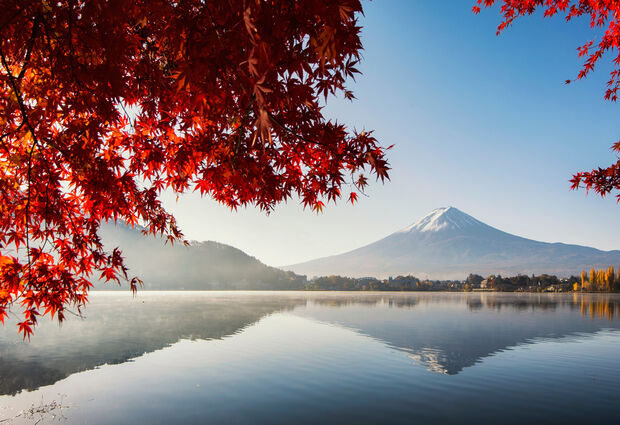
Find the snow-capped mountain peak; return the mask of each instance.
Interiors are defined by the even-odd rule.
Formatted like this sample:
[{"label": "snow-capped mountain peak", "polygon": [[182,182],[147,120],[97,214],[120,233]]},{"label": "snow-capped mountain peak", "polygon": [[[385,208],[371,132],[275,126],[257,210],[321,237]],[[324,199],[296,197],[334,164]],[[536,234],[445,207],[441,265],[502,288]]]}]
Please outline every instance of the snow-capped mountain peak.
[{"label": "snow-capped mountain peak", "polygon": [[454,207],[450,206],[433,210],[428,214],[416,222],[400,231],[399,233],[422,232],[435,232],[445,230],[455,230],[468,228],[476,226],[484,226],[484,224]]}]

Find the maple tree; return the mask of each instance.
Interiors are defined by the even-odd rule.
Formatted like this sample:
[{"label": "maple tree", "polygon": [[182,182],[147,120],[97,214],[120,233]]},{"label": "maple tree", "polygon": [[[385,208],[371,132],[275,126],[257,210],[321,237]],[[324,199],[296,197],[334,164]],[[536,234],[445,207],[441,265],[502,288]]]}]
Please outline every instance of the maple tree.
[{"label": "maple tree", "polygon": [[128,279],[134,292],[140,279],[130,278],[120,250],[105,251],[98,233],[101,222],[112,220],[144,225],[145,232],[163,235],[171,241],[183,239],[172,215],[164,209],[158,197],[164,189],[180,193],[195,190],[233,208],[251,203],[268,212],[278,202],[297,196],[305,206],[320,211],[326,203],[347,195],[353,203],[371,173],[382,181],[389,176],[385,150],[369,132],[357,132],[323,116],[324,101],[335,94],[354,99],[344,82],[355,75],[361,48],[359,18],[363,8],[358,0],[236,0],[218,1],[188,0],[0,0],[0,251],[0,321],[4,322],[11,305],[21,304],[20,332],[29,337],[41,314],[63,319],[69,306],[84,306],[94,280],[118,281]]},{"label": "maple tree", "polygon": [[[538,11],[542,11],[543,17],[550,18],[561,14],[567,22],[582,17],[588,20],[591,29],[604,28],[604,32],[596,44],[593,39],[578,47],[578,56],[584,59],[584,65],[577,75],[576,80],[582,79],[595,69],[596,63],[608,52],[614,52],[613,62],[614,67],[610,74],[605,93],[605,99],[615,102],[618,98],[618,92],[620,88],[620,0],[478,0],[472,9],[475,14],[479,13],[482,7],[491,7],[497,3],[501,5],[502,20],[496,29],[498,35],[520,17],[531,15]],[[577,172],[570,181],[573,189],[584,187],[588,190],[593,190],[603,196],[615,190],[620,190],[620,157],[617,162],[605,168],[600,167],[588,172]],[[620,141],[611,146],[613,151],[620,153]],[[620,203],[620,192],[616,196]],[[566,80],[567,85],[572,80]]]}]

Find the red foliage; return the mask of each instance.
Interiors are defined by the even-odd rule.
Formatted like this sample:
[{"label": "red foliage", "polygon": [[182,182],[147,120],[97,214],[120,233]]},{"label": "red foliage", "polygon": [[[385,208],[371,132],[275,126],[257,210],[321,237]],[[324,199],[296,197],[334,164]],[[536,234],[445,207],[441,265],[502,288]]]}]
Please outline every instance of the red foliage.
[{"label": "red foliage", "polygon": [[[576,79],[582,79],[595,69],[595,64],[610,50],[614,55],[613,60],[614,68],[611,72],[605,93],[605,100],[617,101],[620,88],[620,1],[615,0],[478,0],[472,10],[476,14],[481,11],[481,6],[490,7],[497,3],[501,3],[501,12],[503,19],[497,29],[497,35],[512,24],[517,18],[532,14],[538,10],[542,11],[545,18],[561,14],[567,22],[580,17],[588,18],[591,29],[604,28],[605,30],[599,41],[592,40],[577,48],[579,57],[585,58],[584,65],[577,75]],[[620,190],[620,161],[606,168],[600,168],[587,172],[576,173],[571,180],[572,188],[576,189],[583,186],[588,190],[593,190],[603,196],[614,190]],[[620,142],[611,147],[616,152],[620,152]],[[616,196],[620,203],[620,193]],[[571,79],[565,82],[570,83]]]},{"label": "red foliage", "polygon": [[[10,305],[20,301],[24,312],[19,331],[29,337],[40,315],[49,314],[62,320],[69,305],[83,306],[94,278],[117,282],[128,277],[120,251],[106,252],[97,233],[101,222],[111,220],[144,225],[147,232],[166,235],[171,241],[183,239],[172,216],[163,208],[157,196],[167,188],[179,193],[195,190],[233,208],[250,203],[268,211],[278,202],[298,195],[303,204],[320,212],[325,203],[339,198],[343,187],[363,188],[367,180],[363,172],[374,173],[381,181],[389,176],[384,150],[369,132],[356,132],[323,117],[321,100],[338,93],[352,100],[353,94],[345,88],[345,80],[356,75],[361,45],[357,18],[363,10],[358,0],[245,1],[97,0],[0,0],[0,315],[2,322]],[[133,291],[140,282],[135,278],[130,281]]]}]

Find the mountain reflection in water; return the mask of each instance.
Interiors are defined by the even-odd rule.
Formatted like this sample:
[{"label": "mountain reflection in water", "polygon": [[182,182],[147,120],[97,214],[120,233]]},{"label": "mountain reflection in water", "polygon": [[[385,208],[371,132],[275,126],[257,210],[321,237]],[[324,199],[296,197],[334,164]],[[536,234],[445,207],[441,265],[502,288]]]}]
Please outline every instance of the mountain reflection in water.
[{"label": "mountain reflection in water", "polygon": [[[453,375],[490,355],[521,344],[525,344],[541,339],[558,339],[597,332],[603,329],[619,329],[620,325],[617,316],[620,306],[620,296],[611,294],[562,295],[556,294],[465,294],[435,293],[431,294],[419,294],[404,298],[382,297],[375,300],[377,307],[386,307],[375,314],[368,314],[352,300],[342,302],[350,307],[344,310],[320,308],[326,301],[316,299],[314,308],[308,308],[297,314],[355,329],[362,333],[382,341],[393,348],[407,352],[412,360],[435,372]],[[335,306],[334,300],[329,300],[329,305]]]},{"label": "mountain reflection in water", "polygon": [[55,322],[45,322],[40,325],[30,343],[22,341],[11,322],[0,330],[0,394],[14,394],[52,384],[72,374],[107,364],[119,364],[171,345],[181,340],[211,340],[232,336],[266,316],[282,312],[349,329],[372,338],[394,349],[406,352],[414,363],[421,364],[430,371],[453,375],[491,355],[511,347],[541,339],[558,339],[619,328],[620,296],[599,294],[567,295],[427,293],[397,293],[387,294],[276,292],[162,292],[154,293],[142,292],[135,299],[126,294],[95,293],[85,312],[85,319],[71,317],[59,327]]}]

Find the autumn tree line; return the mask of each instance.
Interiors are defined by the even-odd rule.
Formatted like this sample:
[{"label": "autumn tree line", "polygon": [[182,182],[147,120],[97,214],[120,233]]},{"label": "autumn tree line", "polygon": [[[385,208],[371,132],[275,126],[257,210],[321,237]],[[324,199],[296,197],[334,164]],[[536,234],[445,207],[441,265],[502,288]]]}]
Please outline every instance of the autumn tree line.
[{"label": "autumn tree line", "polygon": [[595,291],[612,292],[620,289],[620,269],[619,267],[617,275],[613,266],[608,267],[610,268],[597,270],[591,267],[589,274],[584,270],[581,273],[580,283],[575,283],[573,289],[576,291]]},{"label": "autumn tree line", "polygon": [[420,279],[412,275],[391,277],[387,279],[378,279],[373,277],[353,278],[334,275],[317,277],[308,280],[305,285],[306,290],[370,291],[468,291],[485,290],[503,292],[562,292],[581,291],[592,292],[596,291],[605,292],[611,292],[620,290],[620,268],[617,275],[614,267],[610,267],[606,269],[596,270],[592,268],[589,274],[583,270],[581,277],[573,276],[566,278],[561,278],[554,275],[544,274],[530,276],[522,274],[504,278],[500,275],[491,275],[487,277],[472,273],[464,280],[438,280]]}]

